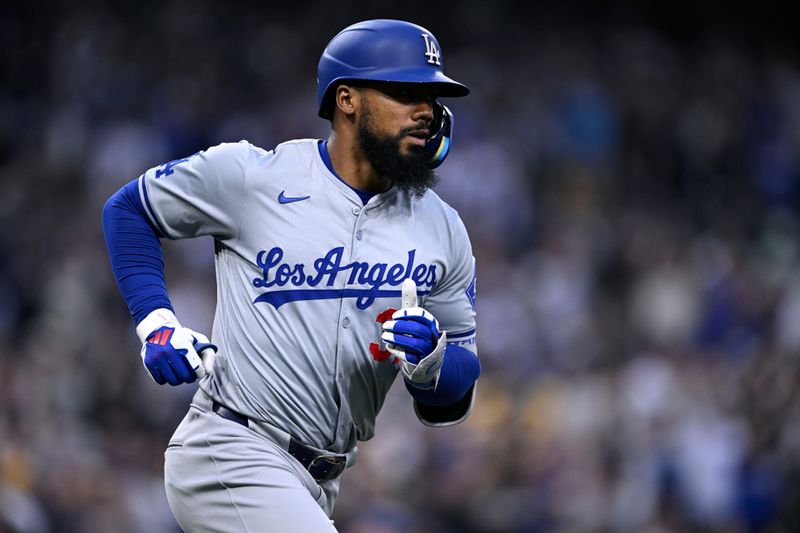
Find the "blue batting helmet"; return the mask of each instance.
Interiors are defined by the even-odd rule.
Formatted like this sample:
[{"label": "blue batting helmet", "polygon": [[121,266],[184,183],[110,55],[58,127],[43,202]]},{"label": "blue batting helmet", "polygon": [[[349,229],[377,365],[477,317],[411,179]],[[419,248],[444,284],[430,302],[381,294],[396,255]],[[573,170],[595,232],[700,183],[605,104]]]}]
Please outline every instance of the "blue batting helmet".
[{"label": "blue batting helmet", "polygon": [[319,61],[317,78],[318,86],[318,113],[321,118],[332,119],[333,95],[338,84],[353,80],[361,80],[427,84],[435,86],[437,96],[465,97],[470,91],[466,86],[451,79],[444,74],[442,53],[438,42],[431,32],[420,26],[404,21],[385,19],[378,19],[360,22],[345,28],[329,42]]}]

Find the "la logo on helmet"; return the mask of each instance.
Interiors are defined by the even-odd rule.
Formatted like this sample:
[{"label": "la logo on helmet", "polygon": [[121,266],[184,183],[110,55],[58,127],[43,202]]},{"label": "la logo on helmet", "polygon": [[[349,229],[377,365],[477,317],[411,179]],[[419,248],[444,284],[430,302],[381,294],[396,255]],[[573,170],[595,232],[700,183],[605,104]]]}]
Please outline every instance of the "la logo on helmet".
[{"label": "la logo on helmet", "polygon": [[428,58],[428,64],[440,65],[440,53],[436,46],[436,43],[432,40],[428,34],[422,33],[421,35],[425,42],[426,50],[425,54]]}]

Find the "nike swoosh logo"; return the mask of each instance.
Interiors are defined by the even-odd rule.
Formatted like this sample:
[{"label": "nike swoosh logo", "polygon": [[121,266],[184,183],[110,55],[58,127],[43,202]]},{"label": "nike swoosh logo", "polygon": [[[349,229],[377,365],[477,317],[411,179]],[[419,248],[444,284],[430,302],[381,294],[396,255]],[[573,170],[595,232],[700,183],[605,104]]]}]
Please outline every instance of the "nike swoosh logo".
[{"label": "nike swoosh logo", "polygon": [[300,201],[305,200],[310,198],[310,196],[288,197],[285,195],[285,191],[281,191],[279,195],[278,200],[280,204],[286,204]]}]

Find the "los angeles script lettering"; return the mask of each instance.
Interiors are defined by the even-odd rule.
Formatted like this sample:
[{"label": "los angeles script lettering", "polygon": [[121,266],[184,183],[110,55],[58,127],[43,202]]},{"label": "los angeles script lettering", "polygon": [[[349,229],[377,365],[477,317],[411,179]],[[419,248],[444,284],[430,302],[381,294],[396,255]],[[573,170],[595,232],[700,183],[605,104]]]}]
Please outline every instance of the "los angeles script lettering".
[{"label": "los angeles script lettering", "polygon": [[258,253],[256,259],[257,264],[262,270],[262,276],[252,280],[253,285],[258,288],[285,287],[334,287],[340,275],[347,276],[346,285],[357,285],[367,288],[367,292],[376,292],[384,286],[399,286],[405,278],[410,278],[420,287],[432,288],[435,284],[437,278],[436,265],[415,264],[416,249],[408,251],[406,264],[372,263],[355,261],[347,264],[342,264],[344,247],[333,248],[322,257],[316,258],[310,268],[304,263],[294,263],[284,262],[284,251],[279,246],[268,250],[263,250]]}]

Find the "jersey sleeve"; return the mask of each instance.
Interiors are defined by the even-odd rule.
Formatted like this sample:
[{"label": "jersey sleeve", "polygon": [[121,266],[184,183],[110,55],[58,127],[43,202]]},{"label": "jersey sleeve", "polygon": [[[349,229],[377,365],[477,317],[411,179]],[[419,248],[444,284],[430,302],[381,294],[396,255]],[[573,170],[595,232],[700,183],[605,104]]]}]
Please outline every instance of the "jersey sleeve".
[{"label": "jersey sleeve", "polygon": [[469,349],[476,353],[476,313],[475,308],[476,286],[476,264],[467,232],[460,218],[456,217],[452,230],[453,238],[451,244],[450,262],[446,269],[444,278],[439,281],[427,298],[424,305],[437,319],[441,330],[446,330],[448,343],[454,343]]},{"label": "jersey sleeve", "polygon": [[245,190],[247,161],[250,154],[250,145],[245,140],[238,143],[224,143],[186,157],[165,163],[149,170],[139,178],[139,195],[150,221],[165,236],[172,239],[179,239],[210,235],[221,240],[234,240],[238,238],[239,228],[245,209]]}]

